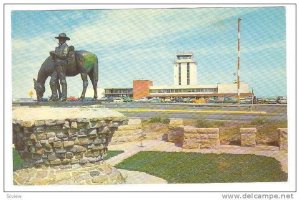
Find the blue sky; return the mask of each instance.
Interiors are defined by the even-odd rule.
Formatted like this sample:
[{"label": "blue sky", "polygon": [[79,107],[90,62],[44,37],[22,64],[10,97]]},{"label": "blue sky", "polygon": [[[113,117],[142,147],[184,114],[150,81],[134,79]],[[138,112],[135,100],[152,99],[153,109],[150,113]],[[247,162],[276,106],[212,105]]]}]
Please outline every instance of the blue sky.
[{"label": "blue sky", "polygon": [[[53,38],[61,32],[65,32],[71,39],[67,44],[74,45],[77,50],[82,49],[96,53],[99,60],[99,79],[98,86],[102,88],[109,87],[132,87],[132,79],[151,79],[155,85],[173,85],[173,63],[177,51],[192,51],[198,64],[198,84],[230,83],[235,80],[237,57],[237,18],[242,17],[241,28],[241,80],[249,84],[257,96],[273,96],[286,95],[286,46],[285,9],[281,7],[260,7],[258,8],[210,8],[176,9],[130,9],[108,10],[71,10],[49,11],[12,11],[12,46],[13,98],[28,96],[28,92],[33,88],[33,78],[37,76],[38,71],[45,58],[49,55],[49,51],[54,50],[58,42]],[[68,96],[79,96],[82,89],[82,82],[79,76],[68,78]],[[51,93],[47,81],[45,97]],[[90,82],[89,88],[93,88]]]}]

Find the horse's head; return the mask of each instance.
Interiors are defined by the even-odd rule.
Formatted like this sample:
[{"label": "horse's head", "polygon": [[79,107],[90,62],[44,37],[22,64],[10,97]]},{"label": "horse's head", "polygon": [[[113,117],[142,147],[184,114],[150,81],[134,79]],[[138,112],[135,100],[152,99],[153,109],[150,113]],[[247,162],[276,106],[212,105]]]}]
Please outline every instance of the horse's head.
[{"label": "horse's head", "polygon": [[33,78],[34,84],[34,88],[36,92],[37,100],[37,101],[41,101],[44,93],[45,91],[45,86],[39,82],[34,79]]}]

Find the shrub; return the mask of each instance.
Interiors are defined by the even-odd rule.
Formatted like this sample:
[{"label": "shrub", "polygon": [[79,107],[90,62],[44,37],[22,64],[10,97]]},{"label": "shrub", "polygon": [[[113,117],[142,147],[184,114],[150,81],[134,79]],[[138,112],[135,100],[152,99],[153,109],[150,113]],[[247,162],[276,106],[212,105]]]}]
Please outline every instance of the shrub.
[{"label": "shrub", "polygon": [[148,120],[150,124],[151,123],[158,123],[169,124],[170,120],[168,118],[161,116],[156,116],[152,117]]}]

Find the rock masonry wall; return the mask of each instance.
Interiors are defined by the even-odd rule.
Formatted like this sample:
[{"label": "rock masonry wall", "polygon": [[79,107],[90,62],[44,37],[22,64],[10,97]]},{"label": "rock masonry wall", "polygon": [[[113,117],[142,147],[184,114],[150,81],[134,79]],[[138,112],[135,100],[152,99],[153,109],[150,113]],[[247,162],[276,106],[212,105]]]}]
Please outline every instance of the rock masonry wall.
[{"label": "rock masonry wall", "polygon": [[288,151],[288,129],[286,128],[278,128],[277,130],[278,134],[279,146],[280,150],[287,151]]},{"label": "rock masonry wall", "polygon": [[129,118],[127,124],[118,127],[118,130],[116,130],[111,141],[111,144],[118,144],[128,142],[139,141],[142,134],[142,128],[141,119],[139,118]]},{"label": "rock masonry wall", "polygon": [[255,128],[240,128],[241,144],[242,147],[255,147],[256,145],[256,135],[257,129]]},{"label": "rock masonry wall", "polygon": [[102,160],[106,154],[108,144],[111,139],[113,134],[119,125],[127,124],[125,120],[116,121],[107,119],[94,119],[79,118],[75,119],[55,120],[18,121],[13,121],[13,140],[16,149],[24,161],[25,165],[29,167],[34,166],[59,166],[62,168],[67,168],[77,164],[82,165],[88,163],[94,163]]},{"label": "rock masonry wall", "polygon": [[193,149],[212,148],[218,148],[220,145],[219,133],[219,129],[217,128],[198,128],[185,126],[184,129],[184,137],[183,146],[181,147],[188,149]]}]

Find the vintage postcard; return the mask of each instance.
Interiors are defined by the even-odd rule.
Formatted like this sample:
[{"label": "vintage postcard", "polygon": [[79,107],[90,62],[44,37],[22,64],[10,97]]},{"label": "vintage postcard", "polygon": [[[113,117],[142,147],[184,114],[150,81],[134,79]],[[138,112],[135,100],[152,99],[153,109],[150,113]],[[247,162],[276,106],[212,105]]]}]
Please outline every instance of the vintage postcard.
[{"label": "vintage postcard", "polygon": [[[295,189],[295,165],[290,166],[288,161],[295,164],[295,129],[295,115],[287,111],[295,105],[295,93],[289,89],[295,86],[295,68],[293,43],[295,35],[289,28],[295,17],[293,4],[250,5],[166,4],[96,4],[59,4],[5,5],[5,42],[10,48],[9,57],[4,68],[9,74],[5,83],[11,87],[10,101],[5,102],[11,113],[6,122],[10,124],[11,130],[5,127],[9,143],[5,140],[5,150],[10,157],[6,162],[11,161],[5,170],[11,171],[4,179],[10,191],[63,191],[67,190],[108,191],[287,191]],[[221,185],[215,188],[212,184]],[[272,182],[275,186],[270,188]]]}]

